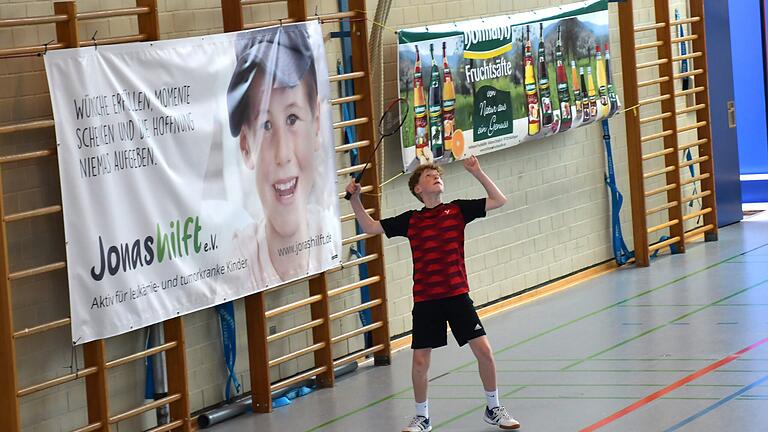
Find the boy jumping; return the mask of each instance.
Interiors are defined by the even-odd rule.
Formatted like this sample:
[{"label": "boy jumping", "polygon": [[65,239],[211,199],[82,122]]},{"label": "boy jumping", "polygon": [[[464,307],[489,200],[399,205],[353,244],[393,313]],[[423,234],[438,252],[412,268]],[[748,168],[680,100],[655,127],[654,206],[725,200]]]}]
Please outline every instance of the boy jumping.
[{"label": "boy jumping", "polygon": [[469,345],[478,362],[480,375],[487,401],[484,417],[485,422],[506,429],[518,429],[519,424],[499,402],[494,357],[485,331],[468,294],[469,290],[464,257],[464,228],[468,223],[505,204],[508,199],[482,170],[476,157],[472,156],[464,160],[464,168],[478,180],[485,189],[488,198],[469,200],[456,200],[446,204],[442,202],[444,186],[441,176],[443,170],[436,164],[420,165],[409,178],[409,187],[413,195],[425,205],[421,210],[411,210],[394,217],[375,221],[365,210],[360,200],[360,185],[353,181],[345,188],[351,195],[351,205],[358,221],[365,232],[371,234],[384,234],[388,237],[403,236],[409,239],[413,260],[413,290],[412,379],[414,390],[416,414],[402,432],[431,431],[432,427],[429,415],[427,393],[429,368],[432,349],[447,345],[447,325],[448,323],[459,346]]}]

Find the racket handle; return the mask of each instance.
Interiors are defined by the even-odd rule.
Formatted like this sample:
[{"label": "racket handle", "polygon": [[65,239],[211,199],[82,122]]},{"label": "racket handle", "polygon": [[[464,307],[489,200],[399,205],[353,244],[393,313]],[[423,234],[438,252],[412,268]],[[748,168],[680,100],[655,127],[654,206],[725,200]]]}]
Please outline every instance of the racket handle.
[{"label": "racket handle", "polygon": [[[359,183],[360,181],[361,176],[364,171],[364,170],[359,173],[359,174],[355,176],[355,183]],[[345,199],[349,201],[351,198],[351,193],[347,191],[344,197]]]}]

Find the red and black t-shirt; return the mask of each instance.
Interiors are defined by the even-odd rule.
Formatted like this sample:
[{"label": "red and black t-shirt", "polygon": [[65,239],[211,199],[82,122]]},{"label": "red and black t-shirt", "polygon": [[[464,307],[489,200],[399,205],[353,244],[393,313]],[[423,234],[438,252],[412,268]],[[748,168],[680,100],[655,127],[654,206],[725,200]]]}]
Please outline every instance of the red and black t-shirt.
[{"label": "red and black t-shirt", "polygon": [[413,260],[413,294],[415,302],[445,298],[467,293],[469,289],[464,258],[464,229],[467,224],[477,218],[485,216],[486,198],[471,200],[457,200],[431,208],[407,211],[397,216],[380,220],[381,224],[387,237],[404,236],[409,239]]}]

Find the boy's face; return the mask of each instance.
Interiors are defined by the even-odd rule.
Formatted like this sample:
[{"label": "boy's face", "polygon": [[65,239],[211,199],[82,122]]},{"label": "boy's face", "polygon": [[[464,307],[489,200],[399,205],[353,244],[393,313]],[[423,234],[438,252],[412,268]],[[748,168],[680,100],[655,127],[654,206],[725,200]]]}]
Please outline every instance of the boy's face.
[{"label": "boy's face", "polygon": [[415,192],[421,195],[432,193],[442,193],[444,190],[444,185],[440,174],[437,170],[427,169],[422,172],[419,181],[414,189]]},{"label": "boy's face", "polygon": [[268,105],[264,106],[260,83],[255,83],[249,91],[250,115],[241,134],[241,149],[247,166],[256,171],[256,185],[267,221],[281,236],[293,236],[311,216],[307,211],[308,196],[313,187],[318,160],[315,156],[319,148],[319,106],[311,107],[305,89],[305,78],[295,87],[272,88]]}]

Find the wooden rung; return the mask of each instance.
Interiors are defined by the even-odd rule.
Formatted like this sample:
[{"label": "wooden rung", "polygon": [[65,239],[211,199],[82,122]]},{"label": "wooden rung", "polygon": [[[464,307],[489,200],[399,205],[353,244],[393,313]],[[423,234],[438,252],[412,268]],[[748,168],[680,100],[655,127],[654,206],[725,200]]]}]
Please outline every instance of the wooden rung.
[{"label": "wooden rung", "polygon": [[154,401],[117,415],[110,417],[108,421],[109,424],[114,424],[139,415],[143,413],[177,401],[181,399],[181,394],[174,394]]},{"label": "wooden rung", "polygon": [[359,71],[361,72],[354,72],[329,76],[329,82],[335,82],[345,80],[362,78],[366,76],[365,72]]},{"label": "wooden rung", "polygon": [[686,96],[697,93],[705,91],[705,87],[701,86],[703,87],[696,87],[692,89],[681,91],[674,92],[675,97],[679,97]]},{"label": "wooden rung", "polygon": [[94,366],[60,377],[19,390],[16,393],[19,398],[56,386],[82,378],[94,374],[99,369]]},{"label": "wooden rung", "polygon": [[646,198],[652,196],[662,193],[667,192],[676,188],[678,184],[669,184],[671,185],[667,185],[649,191],[644,194]]},{"label": "wooden rung", "polygon": [[270,391],[274,392],[281,389],[286,388],[310,378],[315,377],[327,371],[329,367],[325,366],[322,366],[315,368],[294,376],[288,379],[281,381],[275,383],[270,386]]},{"label": "wooden rung", "polygon": [[127,356],[107,362],[104,368],[109,369],[121,366],[140,359],[173,349],[178,346],[178,341],[171,341],[155,347]]},{"label": "wooden rung", "polygon": [[656,243],[648,247],[649,252],[652,252],[659,249],[663,249],[663,248],[676,243],[680,241],[680,237],[676,236],[665,241]]},{"label": "wooden rung", "polygon": [[[361,193],[367,193],[373,191],[373,186],[369,185],[368,185],[361,187]],[[346,192],[342,192],[338,194],[338,198],[340,199],[344,199],[346,194]]]},{"label": "wooden rung", "polygon": [[715,225],[709,224],[708,225],[697,228],[692,230],[685,233],[684,236],[687,239],[694,236],[704,233],[713,229]]},{"label": "wooden rung", "polygon": [[351,268],[372,261],[379,259],[379,255],[374,253],[351,261],[343,262],[339,269]]},{"label": "wooden rung", "polygon": [[682,198],[682,203],[686,203],[700,199],[707,196],[711,195],[711,191],[703,191],[703,192],[693,195],[690,196],[683,199]]},{"label": "wooden rung", "polygon": [[670,43],[674,44],[683,42],[696,40],[698,39],[698,35],[694,34],[682,37],[671,38]]},{"label": "wooden rung", "polygon": [[662,120],[666,118],[668,118],[672,116],[672,114],[668,112],[660,114],[645,118],[641,118],[639,122],[642,124],[650,123],[656,121]]},{"label": "wooden rung", "polygon": [[351,11],[339,12],[334,13],[322,14],[310,16],[307,17],[307,21],[316,20],[324,21],[329,20],[337,20],[356,17],[358,16],[358,12],[354,10]]},{"label": "wooden rung", "polygon": [[37,275],[47,273],[66,268],[66,262],[58,262],[54,263],[29,269],[11,273],[7,276],[9,280],[16,280]]},{"label": "wooden rung", "polygon": [[681,182],[681,186],[687,185],[699,181],[707,179],[710,177],[710,173],[705,173],[697,176],[695,176]]},{"label": "wooden rung", "polygon": [[646,211],[646,216],[660,212],[678,206],[678,201],[674,201],[652,209]]},{"label": "wooden rung", "polygon": [[63,43],[57,42],[46,45],[48,46],[38,45],[25,47],[0,49],[0,59],[7,57],[11,57],[31,55],[44,53],[46,50],[50,51],[56,49],[68,48],[68,46]]},{"label": "wooden rung", "polygon": [[366,357],[385,348],[383,344],[379,344],[370,348],[358,351],[345,356],[338,359],[334,360],[333,364],[334,368],[341,366],[356,360],[360,358]]},{"label": "wooden rung", "polygon": [[703,56],[703,52],[694,52],[689,54],[677,56],[673,56],[672,61],[675,62],[681,61],[689,59],[696,58]]},{"label": "wooden rung", "polygon": [[269,361],[268,366],[270,368],[274,367],[286,362],[294,359],[317,351],[326,347],[326,342],[320,342],[307,347],[278,358]]},{"label": "wooden rung", "polygon": [[33,327],[24,329],[13,333],[13,338],[16,339],[25,337],[59,328],[64,327],[72,323],[70,318],[62,319],[43,324]]},{"label": "wooden rung", "polygon": [[4,156],[0,156],[0,164],[23,161],[56,155],[56,152],[53,148],[48,150],[44,150],[27,153],[19,154]]},{"label": "wooden rung", "polygon": [[269,319],[279,315],[285,313],[298,309],[298,308],[316,303],[322,300],[322,296],[318,294],[318,295],[311,296],[301,300],[269,310],[264,313],[265,318]]},{"label": "wooden rung", "polygon": [[697,111],[703,109],[707,108],[706,104],[700,104],[690,107],[686,108],[675,111],[677,115],[681,115]]},{"label": "wooden rung", "polygon": [[20,18],[0,19],[0,28],[18,26],[36,25],[63,22],[68,21],[68,16],[62,14],[60,15],[54,15]]},{"label": "wooden rung", "polygon": [[665,64],[669,62],[669,60],[667,59],[659,59],[657,60],[656,60],[644,63],[637,64],[636,67],[637,70],[653,67]]},{"label": "wooden rung", "polygon": [[34,121],[0,126],[0,135],[5,134],[40,129],[49,128],[54,126],[54,120],[38,120]]},{"label": "wooden rung", "polygon": [[679,164],[680,169],[681,168],[685,168],[691,165],[692,165],[708,161],[709,160],[709,156],[703,156],[690,160],[688,160]]},{"label": "wooden rung", "polygon": [[706,214],[712,212],[712,208],[704,208],[702,210],[688,214],[684,216],[683,217],[683,221],[687,221],[689,220]]},{"label": "wooden rung", "polygon": [[369,122],[369,117],[363,117],[359,118],[333,123],[333,129],[339,129],[364,124]]},{"label": "wooden rung", "polygon": [[372,234],[362,233],[342,240],[342,246],[360,241],[378,236],[380,234]]},{"label": "wooden rung", "polygon": [[675,80],[694,76],[699,75],[704,73],[704,69],[697,69],[695,70],[683,73],[674,74],[673,77]]},{"label": "wooden rung", "polygon": [[146,431],[144,432],[166,432],[174,430],[181,427],[184,423],[184,421],[180,419],[170,423],[153,428]]},{"label": "wooden rung", "polygon": [[655,152],[643,155],[642,158],[643,161],[649,160],[669,154],[674,152],[675,150],[671,148],[667,148],[660,151]]},{"label": "wooden rung", "polygon": [[635,32],[639,32],[657,29],[662,28],[667,26],[667,24],[665,23],[652,23],[654,24],[650,24],[638,26],[637,25],[634,29]]},{"label": "wooden rung", "polygon": [[670,95],[666,94],[660,96],[642,100],[639,101],[638,104],[640,106],[646,105],[670,99]]},{"label": "wooden rung", "polygon": [[[340,219],[342,223],[345,222],[350,221],[355,219],[356,217],[354,213],[350,213],[350,214],[343,215]],[[369,214],[373,214],[375,211],[375,209],[371,208],[367,209],[365,209],[365,212]]]},{"label": "wooden rung", "polygon": [[107,10],[77,13],[77,21],[106,18],[122,16],[146,14],[151,12],[151,8],[147,6],[139,7],[124,8]]},{"label": "wooden rung", "polygon": [[366,164],[358,164],[360,165],[356,165],[341,169],[337,170],[336,175],[338,176],[347,175],[353,173],[362,171],[365,168]]},{"label": "wooden rung", "polygon": [[698,22],[702,19],[699,17],[692,17],[690,18],[682,19],[678,20],[674,20],[670,21],[670,26],[674,26],[691,23]]},{"label": "wooden rung", "polygon": [[344,317],[353,313],[359,312],[367,309],[381,305],[384,302],[380,299],[377,299],[370,301],[351,308],[334,313],[329,316],[329,320],[332,321]]},{"label": "wooden rung", "polygon": [[644,179],[646,179],[650,178],[670,172],[674,171],[676,167],[670,166],[663,169],[643,174]]},{"label": "wooden rung", "polygon": [[297,20],[293,18],[284,18],[282,19],[272,20],[256,22],[250,24],[244,25],[244,29],[248,30],[279,25],[283,24],[287,24],[297,22]]},{"label": "wooden rung", "polygon": [[331,339],[331,343],[334,344],[371,331],[379,328],[383,326],[383,322],[379,321],[374,323],[346,333],[342,334]]},{"label": "wooden rung", "polygon": [[669,130],[665,131],[658,133],[642,137],[640,138],[641,143],[643,143],[651,141],[669,136],[673,134],[673,131]]},{"label": "wooden rung", "polygon": [[662,41],[654,41],[656,42],[652,42],[643,44],[639,44],[635,46],[635,50],[638,51],[646,49],[654,48],[662,46],[665,43]]},{"label": "wooden rung", "polygon": [[669,77],[665,76],[663,77],[662,77],[646,81],[639,82],[637,85],[638,88],[644,87],[669,81]]},{"label": "wooden rung", "polygon": [[41,216],[58,213],[62,211],[62,205],[55,205],[51,206],[14,214],[8,215],[3,218],[5,222],[11,222],[28,219]]},{"label": "wooden rung", "polygon": [[690,143],[683,144],[678,146],[678,150],[685,150],[689,148],[695,147],[704,144],[708,143],[708,139],[701,139]]},{"label": "wooden rung", "polygon": [[653,232],[668,228],[675,225],[679,223],[679,219],[674,219],[670,221],[656,226],[651,227],[647,229],[647,233],[649,234]]},{"label": "wooden rung", "polygon": [[334,297],[358,288],[379,282],[382,278],[379,276],[373,276],[354,283],[350,284],[334,289],[328,291],[328,297]]},{"label": "wooden rung", "polygon": [[336,105],[353,102],[359,101],[363,99],[363,95],[351,95],[353,96],[342,97],[331,99],[331,103],[332,105]]},{"label": "wooden rung", "polygon": [[271,335],[267,337],[267,342],[269,343],[292,335],[298,333],[309,330],[313,328],[323,324],[325,320],[321,318],[306,323],[275,334]]},{"label": "wooden rung", "polygon": [[103,429],[101,421],[96,423],[93,423],[77,429],[76,429],[71,432],[94,432]]},{"label": "wooden rung", "polygon": [[246,6],[260,4],[266,4],[277,3],[282,1],[284,0],[242,0],[241,3],[242,6]]},{"label": "wooden rung", "polygon": [[127,43],[148,41],[150,37],[146,34],[139,34],[137,35],[133,35],[118,37],[113,37],[101,39],[97,39],[95,44],[93,40],[88,40],[80,41],[80,47],[88,47],[96,45],[107,45]]},{"label": "wooden rung", "polygon": [[353,149],[365,147],[369,145],[370,145],[370,141],[366,140],[362,140],[364,141],[360,141],[344,145],[338,146],[335,149],[336,153],[348,151]]},{"label": "wooden rung", "polygon": [[692,130],[700,128],[707,126],[707,122],[706,121],[702,121],[697,123],[680,127],[677,128],[677,132],[680,133],[686,132]]}]

